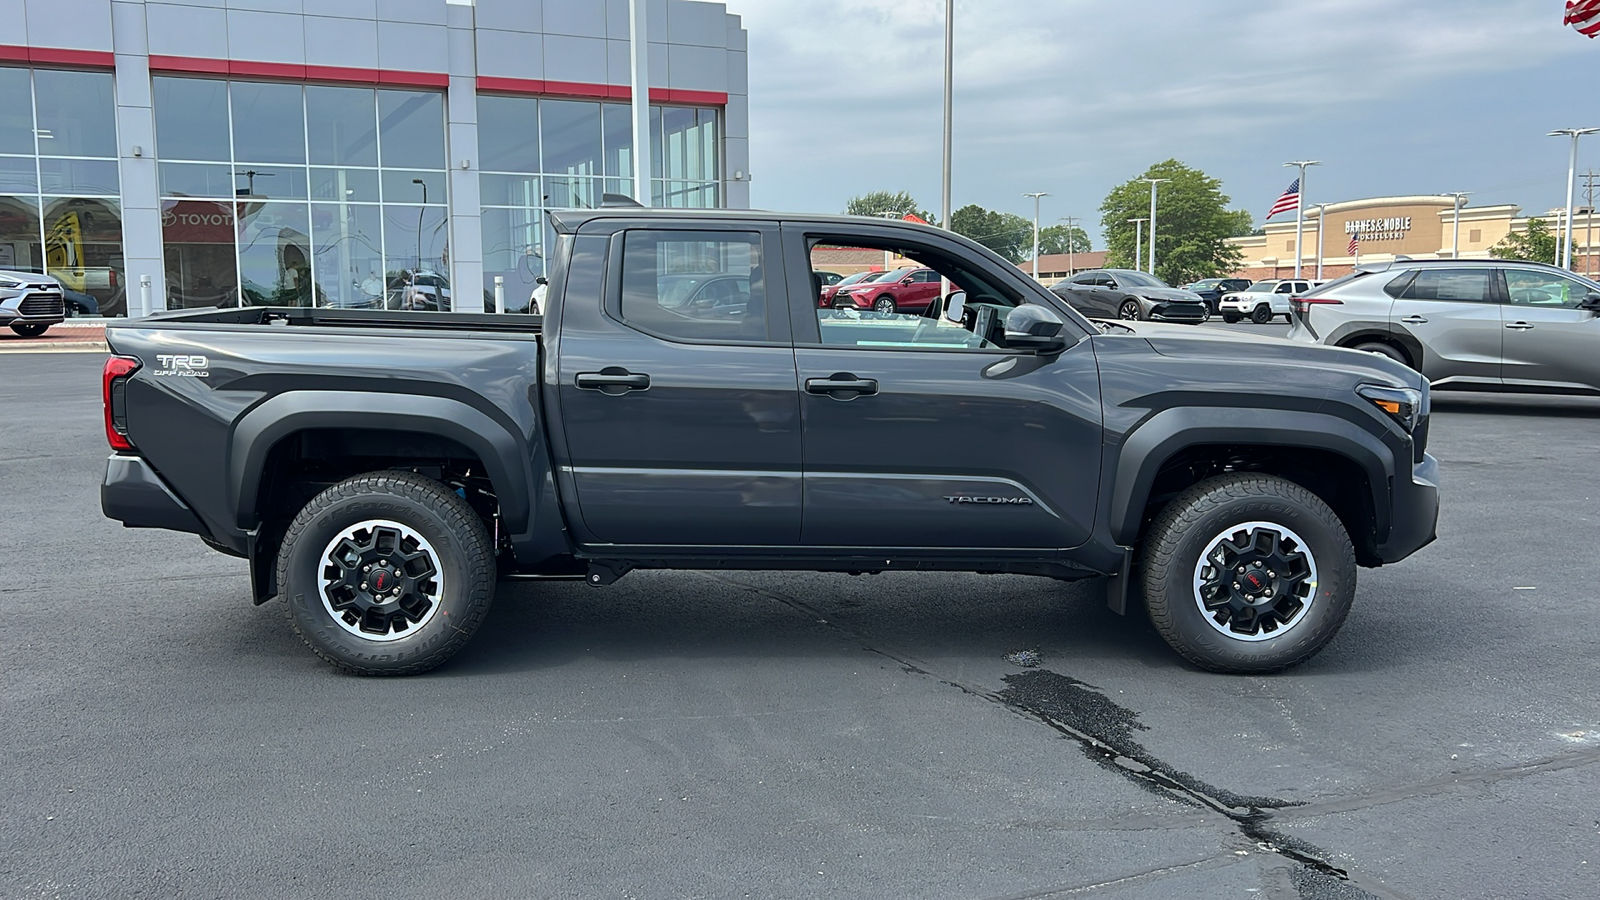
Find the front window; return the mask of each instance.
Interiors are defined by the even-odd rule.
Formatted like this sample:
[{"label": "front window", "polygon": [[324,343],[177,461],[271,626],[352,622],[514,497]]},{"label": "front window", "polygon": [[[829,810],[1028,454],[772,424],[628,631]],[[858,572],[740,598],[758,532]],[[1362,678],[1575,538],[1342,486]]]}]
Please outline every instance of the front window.
[{"label": "front window", "polygon": [[1592,285],[1576,278],[1553,272],[1525,269],[1506,269],[1504,273],[1510,302],[1514,305],[1562,308],[1575,308],[1592,292],[1600,292],[1600,285]]}]

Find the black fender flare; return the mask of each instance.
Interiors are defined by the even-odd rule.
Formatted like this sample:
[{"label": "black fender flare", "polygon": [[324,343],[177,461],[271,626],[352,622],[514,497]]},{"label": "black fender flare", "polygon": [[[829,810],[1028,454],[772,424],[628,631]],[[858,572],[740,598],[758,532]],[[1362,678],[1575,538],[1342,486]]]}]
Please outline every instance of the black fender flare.
[{"label": "black fender flare", "polygon": [[1205,445],[1268,446],[1324,450],[1350,460],[1367,474],[1377,529],[1374,542],[1381,543],[1390,528],[1390,505],[1388,495],[1395,472],[1393,452],[1376,435],[1343,418],[1327,414],[1288,410],[1239,409],[1218,407],[1180,407],[1160,411],[1136,427],[1123,441],[1116,468],[1107,519],[1112,538],[1120,545],[1132,546],[1138,538],[1146,502],[1158,473],[1167,461],[1186,448]]},{"label": "black fender flare", "polygon": [[231,436],[226,470],[237,526],[247,531],[256,527],[255,512],[263,469],[273,446],[297,432],[312,429],[368,429],[417,432],[451,438],[474,452],[483,463],[496,492],[502,519],[513,534],[528,530],[532,484],[529,453],[524,441],[486,414],[456,399],[402,394],[305,390],[286,392],[262,402],[239,420]]},{"label": "black fender flare", "polygon": [[1420,371],[1424,361],[1424,351],[1422,343],[1406,329],[1398,326],[1388,327],[1366,323],[1347,323],[1336,328],[1325,341],[1328,345],[1350,348],[1357,344],[1371,342],[1397,344],[1407,353],[1416,369]]}]

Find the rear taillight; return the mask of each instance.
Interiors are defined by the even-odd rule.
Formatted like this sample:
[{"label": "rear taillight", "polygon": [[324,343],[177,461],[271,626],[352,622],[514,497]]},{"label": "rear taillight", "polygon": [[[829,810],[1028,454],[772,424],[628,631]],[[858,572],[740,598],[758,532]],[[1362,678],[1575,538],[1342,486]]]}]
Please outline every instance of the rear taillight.
[{"label": "rear taillight", "polygon": [[1343,305],[1341,300],[1329,298],[1294,297],[1290,302],[1292,311],[1302,314],[1307,313],[1312,305]]},{"label": "rear taillight", "polygon": [[142,365],[137,358],[122,356],[111,356],[106,361],[103,371],[103,399],[107,440],[113,450],[130,450],[134,447],[127,437],[126,404],[125,392],[129,377]]},{"label": "rear taillight", "polygon": [[109,271],[109,287],[115,289],[119,283],[116,271],[114,269]]}]

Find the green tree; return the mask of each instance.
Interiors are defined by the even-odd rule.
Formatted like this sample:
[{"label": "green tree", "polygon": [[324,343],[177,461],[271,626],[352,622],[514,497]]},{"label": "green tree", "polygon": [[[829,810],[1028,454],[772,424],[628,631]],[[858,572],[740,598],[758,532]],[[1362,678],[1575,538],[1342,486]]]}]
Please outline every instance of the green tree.
[{"label": "green tree", "polygon": [[1529,218],[1524,232],[1513,231],[1491,248],[1490,253],[1494,258],[1521,260],[1556,264],[1560,238],[1543,218]]},{"label": "green tree", "polygon": [[[1069,252],[1069,225],[1055,225],[1040,229],[1040,254],[1064,254]],[[1070,251],[1076,253],[1085,253],[1091,251],[1091,242],[1084,229],[1070,226]]]},{"label": "green tree", "polygon": [[875,191],[849,199],[844,212],[848,215],[857,215],[875,217],[883,217],[888,213],[894,213],[897,217],[911,213],[930,223],[936,223],[933,214],[921,207],[912,195],[905,191],[892,192],[884,191]]},{"label": "green tree", "polygon": [[970,204],[953,212],[951,216],[951,230],[987,247],[1014,264],[1028,258],[1032,249],[1032,221],[1014,214],[995,212],[974,204]]},{"label": "green tree", "polygon": [[[1157,205],[1156,275],[1174,286],[1235,271],[1242,260],[1242,253],[1226,241],[1249,225],[1248,213],[1226,209],[1231,199],[1221,192],[1221,181],[1172,159],[1150,166],[1142,175],[1114,188],[1101,204],[1102,226],[1107,239],[1107,266],[1131,267],[1134,261],[1135,225],[1128,219],[1149,217],[1150,186],[1139,178],[1165,178],[1171,180],[1159,186]],[[1143,235],[1147,253],[1149,232]]]}]

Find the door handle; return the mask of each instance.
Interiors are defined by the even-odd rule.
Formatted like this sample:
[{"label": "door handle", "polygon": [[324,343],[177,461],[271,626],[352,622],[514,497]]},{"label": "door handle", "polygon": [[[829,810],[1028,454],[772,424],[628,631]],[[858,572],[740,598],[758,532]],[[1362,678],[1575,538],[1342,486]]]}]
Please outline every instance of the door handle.
[{"label": "door handle", "polygon": [[807,378],[804,383],[805,390],[810,394],[827,395],[840,400],[848,400],[861,395],[872,395],[878,393],[878,382],[873,379],[861,379],[849,373],[838,373],[828,378]]},{"label": "door handle", "polygon": [[1508,329],[1517,330],[1529,330],[1534,328],[1536,326],[1522,321],[1511,323],[1506,323],[1504,327]]},{"label": "door handle", "polygon": [[1408,317],[1403,318],[1399,321],[1406,324],[1424,324],[1428,322],[1428,318],[1413,315]]},{"label": "door handle", "polygon": [[634,390],[644,390],[650,387],[650,378],[647,374],[631,373],[623,367],[607,367],[599,372],[578,373],[575,378],[575,384],[579,389],[596,390],[609,395],[619,395]]}]

